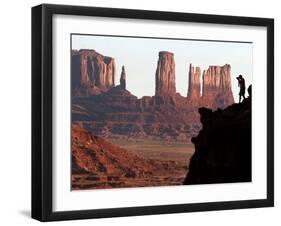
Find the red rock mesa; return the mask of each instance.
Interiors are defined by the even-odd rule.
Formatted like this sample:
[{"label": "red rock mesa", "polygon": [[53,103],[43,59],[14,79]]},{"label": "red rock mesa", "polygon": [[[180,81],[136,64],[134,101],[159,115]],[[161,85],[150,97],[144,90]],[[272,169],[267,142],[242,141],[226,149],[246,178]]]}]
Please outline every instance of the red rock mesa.
[{"label": "red rock mesa", "polygon": [[219,108],[224,108],[234,103],[234,100],[231,87],[231,67],[228,63],[223,66],[209,66],[208,70],[204,70],[203,75],[203,81],[202,100],[202,104],[205,108],[206,107],[214,109]]},{"label": "red rock mesa", "polygon": [[78,51],[72,51],[72,84],[74,85],[73,89],[76,95],[94,95],[99,94],[106,91],[115,86],[116,69],[115,62],[114,58],[104,56],[100,54],[94,50],[87,50],[83,49]]}]

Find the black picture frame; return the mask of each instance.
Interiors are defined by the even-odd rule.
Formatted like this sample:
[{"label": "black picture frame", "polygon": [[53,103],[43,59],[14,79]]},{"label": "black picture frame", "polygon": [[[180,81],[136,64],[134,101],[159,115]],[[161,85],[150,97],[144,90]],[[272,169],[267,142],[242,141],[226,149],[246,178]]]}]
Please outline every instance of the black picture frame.
[{"label": "black picture frame", "polygon": [[[88,7],[78,6],[55,5],[43,4],[32,8],[32,218],[42,221],[51,221],[81,219],[115,217],[157,214],[162,214],[199,211],[221,210],[266,207],[274,206],[274,19],[230,16],[195,14],[171,12],[151,11],[111,8]],[[84,210],[79,210],[55,212],[52,209],[52,113],[53,107],[52,80],[52,19],[55,14],[105,17],[173,21],[235,25],[260,26],[267,28],[267,195],[266,199],[231,201],[188,204],[175,204],[154,206]]]}]

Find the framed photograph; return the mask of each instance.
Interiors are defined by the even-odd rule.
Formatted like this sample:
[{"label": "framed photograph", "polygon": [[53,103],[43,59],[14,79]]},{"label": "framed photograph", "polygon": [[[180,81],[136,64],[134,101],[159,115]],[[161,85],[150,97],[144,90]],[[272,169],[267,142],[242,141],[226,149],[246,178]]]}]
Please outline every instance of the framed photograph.
[{"label": "framed photograph", "polygon": [[32,217],[41,221],[47,221],[126,216],[263,207],[274,206],[274,19],[152,11],[43,4],[32,8]]}]

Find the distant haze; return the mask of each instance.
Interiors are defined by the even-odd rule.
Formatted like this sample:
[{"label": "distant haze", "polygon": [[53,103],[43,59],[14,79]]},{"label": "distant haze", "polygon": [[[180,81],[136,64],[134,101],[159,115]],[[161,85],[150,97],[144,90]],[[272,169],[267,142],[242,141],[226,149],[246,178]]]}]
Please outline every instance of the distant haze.
[{"label": "distant haze", "polygon": [[116,84],[119,84],[119,80],[121,72],[122,66],[125,65],[127,89],[134,95],[138,97],[147,96],[153,96],[155,92],[155,75],[157,64],[159,51],[166,51],[173,52],[176,66],[176,89],[182,96],[186,96],[188,88],[188,80],[189,64],[191,63],[195,66],[200,66],[202,75],[203,70],[207,70],[210,65],[220,65],[231,64],[232,88],[233,93],[236,103],[238,99],[239,90],[236,78],[241,73],[245,79],[247,88],[252,82],[252,43],[223,42],[211,41],[164,39],[139,38],[85,35],[72,35],[72,49],[92,49],[103,55],[115,58],[117,71]]}]

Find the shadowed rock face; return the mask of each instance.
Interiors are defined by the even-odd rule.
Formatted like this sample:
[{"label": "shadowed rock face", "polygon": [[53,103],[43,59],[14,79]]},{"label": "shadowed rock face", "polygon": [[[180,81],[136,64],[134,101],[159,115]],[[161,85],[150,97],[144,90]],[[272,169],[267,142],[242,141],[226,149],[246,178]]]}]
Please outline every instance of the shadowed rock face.
[{"label": "shadowed rock face", "polygon": [[94,50],[80,50],[78,51],[72,51],[72,88],[74,92],[77,96],[84,96],[100,94],[102,92],[104,92],[115,86],[115,82],[116,70],[115,61],[113,58],[104,56],[100,54]]},{"label": "shadowed rock face", "polygon": [[201,122],[203,126],[197,137],[191,138],[195,146],[195,152],[191,159],[189,167],[189,171],[183,184],[196,184],[217,183],[240,182],[247,182],[251,181],[251,99],[249,98],[240,104],[234,104],[228,107],[224,110],[213,111],[206,108],[200,108],[199,112],[201,116]]},{"label": "shadowed rock face", "polygon": [[162,51],[160,52],[159,53],[159,57],[156,72],[156,84],[155,95],[160,96],[164,96],[169,95],[171,96],[176,94],[175,75],[175,64],[174,57],[173,53],[171,53],[166,51]]},{"label": "shadowed rock face", "polygon": [[122,70],[120,78],[120,85],[122,89],[126,90],[126,75],[125,66],[122,66]]},{"label": "shadowed rock face", "polygon": [[200,100],[200,88],[201,90],[200,80],[201,72],[200,67],[196,67],[194,68],[191,63],[189,69],[189,82],[188,95],[187,95],[189,100],[194,103],[197,103],[197,106]]},{"label": "shadowed rock face", "polygon": [[202,106],[214,109],[219,108],[224,108],[234,103],[234,100],[231,87],[231,69],[230,65],[227,64],[223,66],[210,66],[207,71],[203,71],[203,79],[202,102]]}]

